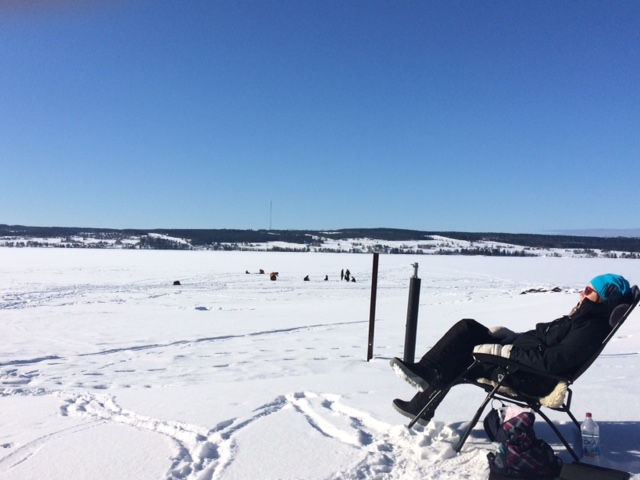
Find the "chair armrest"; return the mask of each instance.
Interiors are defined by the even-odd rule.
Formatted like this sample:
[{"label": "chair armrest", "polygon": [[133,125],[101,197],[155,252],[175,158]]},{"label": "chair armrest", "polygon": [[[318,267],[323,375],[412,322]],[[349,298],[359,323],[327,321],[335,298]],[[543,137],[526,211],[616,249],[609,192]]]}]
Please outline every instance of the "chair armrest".
[{"label": "chair armrest", "polygon": [[529,373],[534,375],[568,383],[572,383],[572,379],[568,377],[560,375],[556,375],[530,367],[504,357],[500,356],[483,353],[474,353],[473,356],[476,362],[485,364],[491,364],[503,368],[506,372],[511,373],[518,371]]}]

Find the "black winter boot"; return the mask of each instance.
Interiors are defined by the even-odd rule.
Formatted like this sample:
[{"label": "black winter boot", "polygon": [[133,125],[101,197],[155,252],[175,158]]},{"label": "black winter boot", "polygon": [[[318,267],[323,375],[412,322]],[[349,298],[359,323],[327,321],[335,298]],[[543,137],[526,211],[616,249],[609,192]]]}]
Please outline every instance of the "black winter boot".
[{"label": "black winter boot", "polygon": [[447,392],[445,392],[439,389],[430,389],[429,391],[423,392],[418,392],[409,402],[399,399],[393,399],[393,408],[399,413],[413,420],[420,412],[433,396],[438,395],[438,396],[416,422],[425,427],[433,417],[438,406],[440,404]]},{"label": "black winter boot", "polygon": [[423,362],[417,363],[411,363],[407,362],[397,357],[391,359],[390,364],[396,375],[403,379],[422,392],[426,391],[431,387],[440,383],[440,377],[436,369],[430,366],[423,364]]}]

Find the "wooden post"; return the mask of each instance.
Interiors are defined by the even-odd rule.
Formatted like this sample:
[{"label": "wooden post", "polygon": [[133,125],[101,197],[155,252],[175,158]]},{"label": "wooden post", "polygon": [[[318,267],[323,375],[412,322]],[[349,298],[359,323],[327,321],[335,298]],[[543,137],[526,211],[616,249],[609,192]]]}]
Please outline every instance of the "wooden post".
[{"label": "wooden post", "polygon": [[377,295],[377,283],[378,271],[379,253],[375,251],[373,258],[372,276],[371,297],[369,327],[367,362],[373,357],[373,346],[375,322],[376,299]]}]

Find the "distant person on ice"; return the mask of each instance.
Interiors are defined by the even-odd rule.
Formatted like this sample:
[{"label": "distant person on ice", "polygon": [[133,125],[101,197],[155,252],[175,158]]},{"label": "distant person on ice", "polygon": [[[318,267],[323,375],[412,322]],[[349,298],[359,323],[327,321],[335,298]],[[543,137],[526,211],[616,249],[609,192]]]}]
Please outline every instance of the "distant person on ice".
[{"label": "distant person on ice", "polygon": [[[472,365],[474,351],[505,357],[527,366],[553,374],[561,375],[574,373],[599,347],[610,331],[609,318],[612,311],[619,304],[628,302],[631,291],[629,282],[620,275],[607,274],[594,277],[580,294],[580,300],[569,314],[551,322],[537,324],[535,329],[519,334],[504,327],[487,328],[473,319],[464,319],[454,324],[434,346],[416,363],[405,362],[396,357],[390,363],[396,374],[420,390],[409,402],[399,399],[393,400],[393,406],[400,414],[413,418],[420,412],[434,392],[448,386]],[[517,372],[511,378],[511,387],[531,396],[545,396],[552,392],[557,382],[521,372]],[[479,369],[468,373],[469,381],[483,378],[492,379],[493,368],[481,365]],[[434,415],[438,400],[417,421],[425,426]]]}]

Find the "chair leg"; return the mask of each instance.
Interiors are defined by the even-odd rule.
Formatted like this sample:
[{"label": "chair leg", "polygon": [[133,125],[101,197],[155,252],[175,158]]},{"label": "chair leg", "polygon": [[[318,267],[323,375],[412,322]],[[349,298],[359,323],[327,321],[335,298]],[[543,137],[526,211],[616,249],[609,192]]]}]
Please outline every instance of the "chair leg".
[{"label": "chair leg", "polygon": [[449,388],[445,388],[443,389],[439,389],[434,392],[426,404],[414,418],[410,422],[407,427],[409,429],[413,428],[413,427],[418,420],[440,397],[444,396],[448,392]]},{"label": "chair leg", "polygon": [[580,429],[580,424],[571,411],[567,409],[566,412],[578,429]]},{"label": "chair leg", "polygon": [[459,453],[475,425],[476,425],[486,406],[493,397],[503,383],[500,380],[497,385],[490,391],[478,409],[466,429],[462,436],[454,448],[455,453]]},{"label": "chair leg", "polygon": [[[580,462],[580,458],[577,455],[573,449],[555,425],[549,418],[547,415],[542,412],[540,408],[535,408],[535,412],[541,416],[551,428],[563,444],[567,450],[576,462]],[[573,419],[573,415],[568,411],[567,412]]]},{"label": "chair leg", "polygon": [[571,389],[569,387],[566,401],[561,411],[563,411],[568,414],[568,415],[579,430],[580,430],[580,424],[573,414],[572,413],[570,409],[571,408],[572,394],[573,393]]}]

